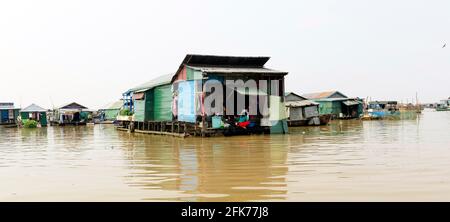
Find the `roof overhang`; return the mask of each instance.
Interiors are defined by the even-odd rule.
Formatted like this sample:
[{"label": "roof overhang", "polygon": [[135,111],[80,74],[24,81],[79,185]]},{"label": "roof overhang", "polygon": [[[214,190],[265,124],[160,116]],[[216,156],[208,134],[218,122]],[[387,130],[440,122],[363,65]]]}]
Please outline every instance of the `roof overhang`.
[{"label": "roof overhang", "polygon": [[[257,57],[245,56],[226,56],[208,55],[204,55],[188,54],[184,58],[177,71],[173,76],[170,83],[173,83],[178,75],[185,66],[201,68],[206,69],[207,67],[210,69],[202,72],[211,73],[236,74],[250,73],[248,72],[242,72],[243,70],[238,71],[237,69],[249,68],[254,69],[251,73],[268,74],[276,74],[276,73],[284,75],[289,74],[286,72],[282,72],[263,68],[264,66],[270,58],[266,56]],[[255,69],[259,68],[259,70]]]}]

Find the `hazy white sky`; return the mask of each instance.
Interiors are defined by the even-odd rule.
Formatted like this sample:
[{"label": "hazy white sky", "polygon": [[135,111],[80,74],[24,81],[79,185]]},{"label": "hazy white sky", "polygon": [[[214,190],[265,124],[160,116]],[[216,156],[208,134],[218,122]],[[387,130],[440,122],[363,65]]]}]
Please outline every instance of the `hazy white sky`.
[{"label": "hazy white sky", "polygon": [[[230,55],[272,56],[266,67],[288,71],[286,90],[301,93],[338,89],[349,96],[370,97],[377,99],[411,100],[417,91],[422,102],[433,102],[450,96],[450,1],[415,0],[395,1],[380,0],[374,1],[349,0],[331,1],[187,1],[183,0],[147,1],[118,1],[114,0],[96,1],[0,0],[0,101],[14,101],[18,107],[36,103],[46,108],[76,101],[91,108],[96,108],[120,98],[123,91],[160,75],[176,71],[186,53]],[[441,48],[446,41],[449,47]]]}]

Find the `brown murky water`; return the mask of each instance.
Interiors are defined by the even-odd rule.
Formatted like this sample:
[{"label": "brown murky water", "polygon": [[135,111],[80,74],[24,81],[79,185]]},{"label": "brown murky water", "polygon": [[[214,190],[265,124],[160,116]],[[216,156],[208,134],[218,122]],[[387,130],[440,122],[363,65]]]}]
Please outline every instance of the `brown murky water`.
[{"label": "brown murky water", "polygon": [[290,128],[290,135],[277,135],[179,139],[170,137],[142,135],[132,135],[114,130],[113,126],[99,125],[92,127],[53,127],[32,130],[0,128],[0,201],[337,201],[417,201],[421,200],[434,201],[442,200],[450,201],[450,112],[435,112],[427,111],[418,120],[390,121],[335,121],[330,126],[316,127]]}]

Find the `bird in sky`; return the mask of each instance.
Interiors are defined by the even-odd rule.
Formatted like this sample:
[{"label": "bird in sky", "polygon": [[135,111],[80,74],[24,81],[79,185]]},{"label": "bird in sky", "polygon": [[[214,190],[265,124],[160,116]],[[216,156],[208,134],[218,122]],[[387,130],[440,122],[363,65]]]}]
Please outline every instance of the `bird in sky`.
[{"label": "bird in sky", "polygon": [[441,47],[444,48],[446,47],[446,43],[443,43],[445,44]]}]

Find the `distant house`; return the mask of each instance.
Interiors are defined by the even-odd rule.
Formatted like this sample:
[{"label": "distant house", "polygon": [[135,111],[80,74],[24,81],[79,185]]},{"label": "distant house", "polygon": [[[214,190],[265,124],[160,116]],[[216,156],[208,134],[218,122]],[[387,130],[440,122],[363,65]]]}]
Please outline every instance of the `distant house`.
[{"label": "distant house", "polygon": [[123,106],[123,101],[121,100],[115,102],[107,104],[103,108],[99,109],[100,114],[101,113],[103,122],[104,121],[112,121],[116,120],[119,113]]},{"label": "distant house", "polygon": [[313,93],[303,94],[302,96],[308,99],[313,99],[311,100],[317,99],[321,99],[338,98],[348,98],[347,96],[342,93],[338,91],[324,91],[326,92],[321,92]]},{"label": "distant house", "polygon": [[288,122],[289,126],[294,126],[315,125],[320,125],[319,112],[319,103],[314,102],[305,98],[305,97],[299,95],[292,92],[286,92],[285,95],[285,101],[286,111],[288,118]]},{"label": "distant house", "polygon": [[89,115],[93,112],[88,110],[88,108],[75,102],[74,102],[67,104],[60,107],[54,111],[53,118],[53,122],[60,125],[83,125],[87,123],[89,118]]},{"label": "distant house", "polygon": [[5,102],[7,103],[0,103],[0,125],[15,124],[18,116],[19,114],[19,108],[15,108],[13,103]]},{"label": "distant house", "polygon": [[47,110],[35,104],[31,104],[31,105],[25,108],[20,111],[20,115],[22,120],[34,120],[39,122],[43,127],[47,126],[47,113],[46,115]]},{"label": "distant house", "polygon": [[328,91],[324,92],[312,93],[301,95],[308,99],[319,103],[319,110],[320,114],[331,114],[335,118],[357,118],[361,116],[363,112],[363,104],[361,99],[357,98],[349,98],[344,94],[338,91]]}]

